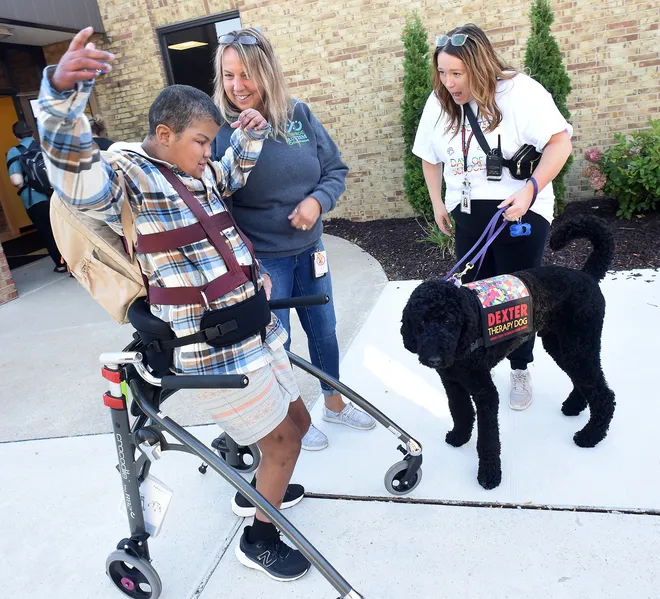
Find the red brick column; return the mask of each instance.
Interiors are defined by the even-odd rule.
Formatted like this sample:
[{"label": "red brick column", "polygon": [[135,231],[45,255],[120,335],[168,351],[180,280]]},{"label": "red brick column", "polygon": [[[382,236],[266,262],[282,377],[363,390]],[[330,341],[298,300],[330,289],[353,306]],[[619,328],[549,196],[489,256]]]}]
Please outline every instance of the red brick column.
[{"label": "red brick column", "polygon": [[0,245],[0,305],[8,302],[18,297],[5,255],[1,243]]}]

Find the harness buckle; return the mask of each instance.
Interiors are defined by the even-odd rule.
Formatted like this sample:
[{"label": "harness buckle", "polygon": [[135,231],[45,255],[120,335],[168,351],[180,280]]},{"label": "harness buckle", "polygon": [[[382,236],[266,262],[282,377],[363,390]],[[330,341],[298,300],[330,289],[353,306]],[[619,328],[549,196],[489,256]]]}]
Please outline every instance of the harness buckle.
[{"label": "harness buckle", "polygon": [[223,336],[238,329],[238,324],[235,319],[230,321],[216,325],[216,326],[205,329],[206,340],[210,341]]}]

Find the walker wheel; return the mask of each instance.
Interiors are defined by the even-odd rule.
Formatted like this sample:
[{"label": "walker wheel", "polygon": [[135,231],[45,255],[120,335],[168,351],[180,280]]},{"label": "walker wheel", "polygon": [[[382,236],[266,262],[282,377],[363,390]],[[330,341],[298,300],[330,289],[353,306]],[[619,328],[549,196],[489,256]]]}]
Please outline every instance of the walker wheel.
[{"label": "walker wheel", "polygon": [[161,581],[156,571],[148,560],[134,557],[124,551],[118,550],[110,554],[106,561],[106,573],[118,589],[126,596],[137,599],[157,599],[162,591]]},{"label": "walker wheel", "polygon": [[257,445],[255,444],[242,448],[239,455],[240,455],[241,465],[235,468],[244,473],[249,473],[255,471],[259,466],[261,455]]},{"label": "walker wheel", "polygon": [[[236,457],[238,460],[238,464],[233,464],[228,461],[228,455],[230,451],[227,445],[225,433],[222,433],[218,438],[213,441],[212,445],[216,450],[219,456],[236,471],[242,473],[250,473],[257,469],[260,463],[261,455],[257,445],[253,444],[248,446],[237,446],[237,451],[235,456],[231,456],[233,462]],[[236,447],[235,443],[233,446]]]},{"label": "walker wheel", "polygon": [[[237,456],[239,460],[239,465],[231,465],[234,470],[243,473],[248,473],[252,472],[258,468],[260,461],[260,452],[256,444],[239,448]],[[218,453],[223,460],[227,461],[226,453],[218,449]]]},{"label": "walker wheel", "polygon": [[408,494],[418,486],[422,479],[422,470],[419,468],[409,483],[404,483],[403,479],[409,467],[409,461],[403,460],[396,463],[391,467],[387,471],[384,478],[384,483],[388,492],[394,495],[399,496]]}]

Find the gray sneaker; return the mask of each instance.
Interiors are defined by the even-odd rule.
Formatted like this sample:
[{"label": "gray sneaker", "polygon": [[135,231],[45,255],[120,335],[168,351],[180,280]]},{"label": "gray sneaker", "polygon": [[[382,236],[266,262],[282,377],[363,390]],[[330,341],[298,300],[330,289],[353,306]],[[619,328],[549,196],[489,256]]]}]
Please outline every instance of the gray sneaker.
[{"label": "gray sneaker", "polygon": [[323,408],[322,419],[327,422],[343,424],[352,428],[360,430],[368,430],[373,429],[376,425],[376,421],[369,415],[357,409],[352,403],[348,403],[340,413],[337,413],[324,406]]},{"label": "gray sneaker", "polygon": [[311,425],[308,431],[302,439],[302,449],[309,451],[319,451],[328,447],[328,440],[327,436],[313,425]]},{"label": "gray sneaker", "polygon": [[528,370],[512,370],[510,377],[510,389],[509,404],[511,409],[520,411],[528,408],[532,402],[532,390],[531,375]]}]

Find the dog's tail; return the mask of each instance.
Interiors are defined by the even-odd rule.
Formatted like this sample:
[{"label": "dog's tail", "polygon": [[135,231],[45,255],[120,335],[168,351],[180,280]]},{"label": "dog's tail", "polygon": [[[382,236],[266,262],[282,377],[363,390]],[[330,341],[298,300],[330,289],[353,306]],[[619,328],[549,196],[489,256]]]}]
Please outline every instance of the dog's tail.
[{"label": "dog's tail", "polygon": [[591,215],[581,215],[562,222],[553,231],[550,237],[549,247],[554,251],[562,249],[573,239],[586,238],[591,242],[593,249],[582,270],[592,276],[599,281],[603,279],[612,262],[615,248],[614,238],[607,224],[604,220]]}]

